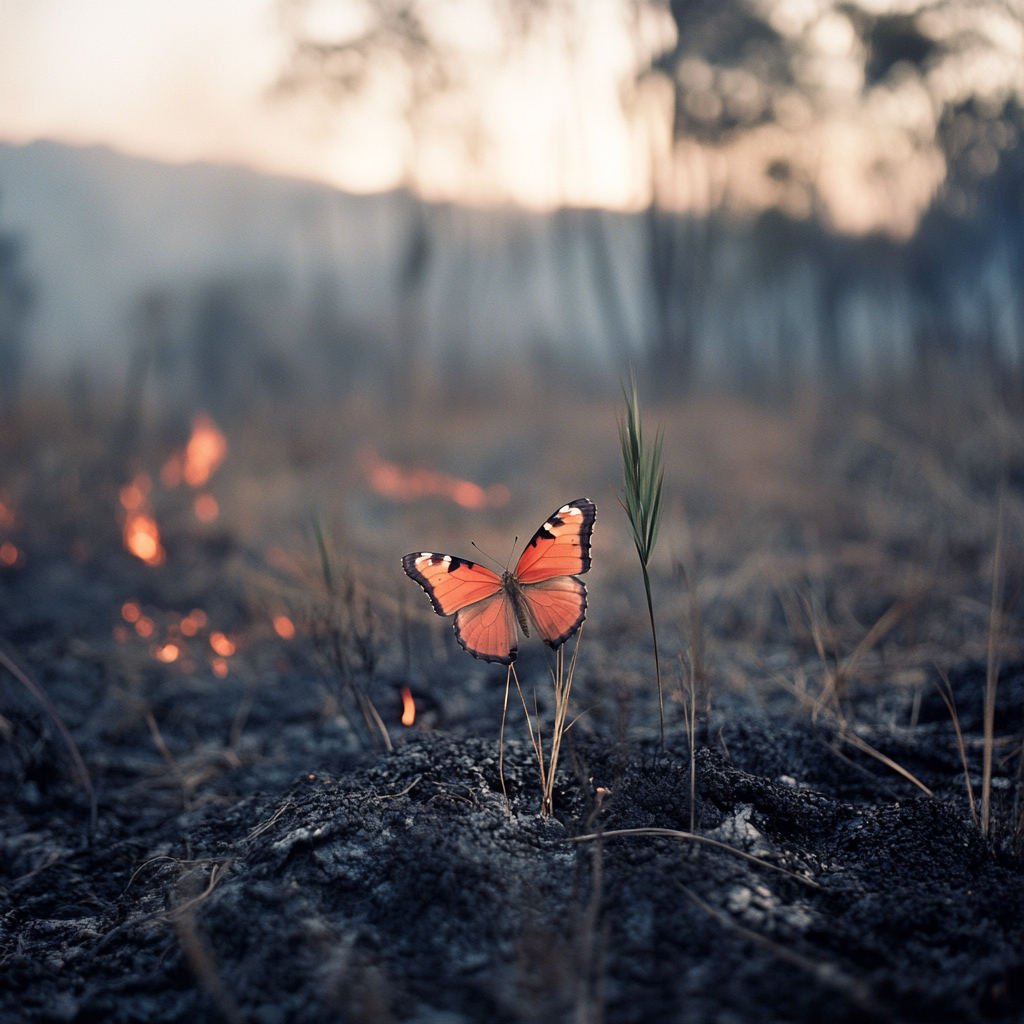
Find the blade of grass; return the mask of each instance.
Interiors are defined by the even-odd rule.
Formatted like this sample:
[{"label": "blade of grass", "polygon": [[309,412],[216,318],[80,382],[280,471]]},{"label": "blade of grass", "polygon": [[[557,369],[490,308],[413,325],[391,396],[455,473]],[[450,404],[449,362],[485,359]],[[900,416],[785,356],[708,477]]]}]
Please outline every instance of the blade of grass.
[{"label": "blade of grass", "polygon": [[631,371],[630,389],[622,388],[626,405],[624,418],[617,421],[623,467],[623,490],[621,495],[615,494],[626,513],[631,527],[634,543],[641,565],[651,628],[658,690],[662,748],[666,747],[663,691],[656,628],[648,567],[656,545],[661,520],[664,471],[661,461],[663,438],[661,429],[656,434],[653,447],[646,447],[643,437],[641,412],[635,374]]},{"label": "blade of grass", "polygon": [[990,828],[990,811],[995,708],[999,669],[997,646],[1001,625],[1002,583],[1001,560],[1002,548],[1004,491],[1001,483],[998,506],[996,539],[994,557],[987,658],[986,686],[984,705],[984,746],[982,796],[981,829],[983,835],[988,836]]},{"label": "blade of grass", "polygon": [[955,728],[959,750],[961,757],[972,818],[976,827],[980,827],[969,771],[965,748],[952,688],[946,673],[936,664],[937,670],[946,688],[946,693],[935,683],[936,688],[945,703]]}]

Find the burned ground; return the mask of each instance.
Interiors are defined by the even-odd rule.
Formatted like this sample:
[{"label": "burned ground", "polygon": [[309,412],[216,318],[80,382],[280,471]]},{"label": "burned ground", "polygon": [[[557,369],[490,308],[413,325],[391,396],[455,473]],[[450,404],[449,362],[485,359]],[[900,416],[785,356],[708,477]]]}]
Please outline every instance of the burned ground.
[{"label": "burned ground", "polygon": [[[43,686],[78,743],[96,789],[97,822],[55,724],[9,671],[1,679],[0,1018],[6,1021],[520,1021],[1013,1021],[1024,1013],[1024,889],[1017,837],[1024,674],[1018,604],[1021,522],[1011,471],[1021,432],[1008,414],[977,419],[971,431],[933,420],[725,404],[717,411],[698,404],[663,410],[672,443],[670,509],[654,579],[668,674],[668,750],[660,749],[646,614],[624,525],[598,488],[615,481],[613,408],[608,436],[573,438],[584,465],[553,453],[540,467],[507,465],[504,480],[523,500],[472,535],[493,550],[532,513],[590,491],[600,507],[575,707],[582,712],[560,760],[553,817],[541,817],[537,770],[517,705],[511,704],[502,766],[498,746],[505,672],[472,662],[401,573],[396,558],[421,544],[463,555],[470,514],[440,503],[398,505],[376,496],[348,465],[345,446],[310,432],[294,442],[313,467],[289,478],[293,449],[268,457],[258,434],[233,436],[214,525],[197,524],[182,492],[153,493],[167,562],[151,568],[122,550],[117,488],[143,465],[160,468],[161,442],[123,456],[98,426],[68,442],[51,423],[23,419],[4,434],[4,502],[18,516],[0,539],[17,546],[18,560],[0,571],[2,649]],[[1001,588],[990,835],[973,821],[956,729],[936,686],[950,680],[975,796],[980,801],[993,570]],[[328,588],[314,538],[295,511],[327,470],[338,472]],[[527,444],[506,422],[472,434],[481,461],[464,472],[486,483],[501,443]],[[544,653],[525,644],[519,675],[547,715]],[[679,678],[690,670],[699,684],[693,779]],[[362,714],[353,694],[372,697],[394,749]],[[213,633],[232,639],[226,675],[214,674]],[[691,830],[721,845],[624,829]],[[153,628],[144,638],[123,617],[132,602]],[[403,685],[416,700],[416,725],[401,725]],[[180,629],[193,608],[207,621],[190,639]],[[297,632],[285,640],[270,624],[285,613]],[[169,637],[181,648],[172,663],[159,656]],[[440,419],[425,433],[446,444]]]}]

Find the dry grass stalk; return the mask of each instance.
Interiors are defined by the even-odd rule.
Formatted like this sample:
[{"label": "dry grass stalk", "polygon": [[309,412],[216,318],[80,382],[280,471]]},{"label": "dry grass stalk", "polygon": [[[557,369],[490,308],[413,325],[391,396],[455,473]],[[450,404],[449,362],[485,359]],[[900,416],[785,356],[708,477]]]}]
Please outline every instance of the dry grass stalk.
[{"label": "dry grass stalk", "polygon": [[97,819],[97,800],[90,774],[75,740],[42,687],[23,670],[17,664],[6,652],[0,649],[0,664],[17,679],[42,706],[56,726],[62,737],[73,761],[79,782],[90,796],[90,831],[95,831]]},{"label": "dry grass stalk", "polygon": [[990,611],[983,727],[985,740],[983,762],[981,829],[983,835],[988,836],[990,829],[990,811],[995,709],[999,670],[998,643],[1002,617],[1002,557],[1004,489],[1001,484],[998,505],[996,539],[993,566],[992,593]]},{"label": "dry grass stalk", "polygon": [[[353,700],[362,715],[371,738],[379,734],[387,751],[392,752],[393,746],[388,731],[369,695],[356,681],[357,668],[366,676],[367,688],[373,676],[376,660],[374,645],[372,608],[367,597],[360,616],[357,606],[355,583],[350,573],[343,573],[340,588],[336,579],[325,533],[319,519],[314,515],[312,522],[319,555],[328,608],[328,620],[325,625],[326,640],[331,657]],[[353,666],[350,651],[354,652],[357,665]]]},{"label": "dry grass stalk", "polygon": [[656,545],[662,512],[662,497],[664,470],[661,464],[663,434],[659,429],[652,449],[646,446],[643,438],[641,413],[635,375],[631,375],[631,390],[623,389],[626,403],[625,418],[617,422],[624,476],[623,494],[617,496],[628,517],[637,553],[641,564],[652,635],[658,691],[662,748],[666,746],[663,691],[655,621],[648,567]]},{"label": "dry grass stalk", "polygon": [[535,695],[534,702],[535,706],[532,720],[513,662],[508,668],[504,706],[500,733],[499,772],[507,804],[503,771],[504,747],[504,730],[510,682],[514,678],[523,706],[530,738],[539,769],[542,793],[542,814],[553,814],[553,792],[557,768],[564,733],[575,721],[566,724],[571,689],[574,676],[583,629],[581,624],[572,656],[567,667],[565,661],[565,646],[560,646],[555,653],[555,667],[551,672],[555,701],[555,714],[552,732],[551,748],[546,763],[541,723]]},{"label": "dry grass stalk", "polygon": [[952,688],[946,673],[936,665],[937,670],[945,686],[945,692],[936,682],[935,686],[947,708],[953,723],[956,733],[958,746],[961,757],[971,814],[976,827],[980,827],[970,776],[965,747]]},{"label": "dry grass stalk", "polygon": [[593,841],[620,836],[649,836],[680,839],[710,846],[730,853],[741,858],[792,878],[812,888],[820,888],[819,884],[812,879],[776,865],[724,843],[696,833],[662,828],[631,828],[605,831],[573,837],[567,840],[571,842]]}]

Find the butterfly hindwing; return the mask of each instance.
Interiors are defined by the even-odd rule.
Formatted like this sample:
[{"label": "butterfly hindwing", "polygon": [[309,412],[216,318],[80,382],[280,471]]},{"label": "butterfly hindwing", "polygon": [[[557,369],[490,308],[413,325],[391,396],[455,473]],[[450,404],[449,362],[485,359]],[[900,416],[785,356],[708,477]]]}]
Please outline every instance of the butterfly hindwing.
[{"label": "butterfly hindwing", "polygon": [[502,581],[494,572],[476,563],[449,555],[423,552],[405,555],[402,560],[403,568],[408,575],[423,588],[437,613],[441,615],[450,615],[469,605],[479,602],[493,595],[502,589]]},{"label": "butterfly hindwing", "polygon": [[508,665],[515,661],[517,653],[517,630],[513,605],[506,591],[502,589],[492,596],[460,609],[455,616],[454,629],[457,640],[464,649],[481,660]]},{"label": "butterfly hindwing", "polygon": [[590,541],[597,509],[589,499],[578,499],[561,507],[546,520],[527,545],[517,564],[514,574],[520,584],[533,584],[556,577],[577,575],[587,572],[591,566]]},{"label": "butterfly hindwing", "polygon": [[587,606],[587,594],[585,585],[573,576],[561,576],[521,587],[520,591],[526,603],[529,614],[544,642],[555,650],[575,634],[584,620]]}]

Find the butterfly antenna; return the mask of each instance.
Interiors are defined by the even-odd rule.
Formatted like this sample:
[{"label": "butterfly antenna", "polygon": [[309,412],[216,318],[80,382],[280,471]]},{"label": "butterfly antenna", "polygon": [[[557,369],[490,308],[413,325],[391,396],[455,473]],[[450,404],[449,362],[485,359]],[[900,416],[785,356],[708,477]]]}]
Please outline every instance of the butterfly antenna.
[{"label": "butterfly antenna", "polygon": [[514,540],[510,554],[505,566],[506,571],[508,571],[508,568],[511,563],[518,541],[518,536],[516,536]]},{"label": "butterfly antenna", "polygon": [[501,567],[501,563],[478,546],[475,541],[471,541],[471,545],[486,558],[493,562],[497,566]]}]

